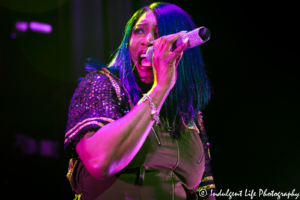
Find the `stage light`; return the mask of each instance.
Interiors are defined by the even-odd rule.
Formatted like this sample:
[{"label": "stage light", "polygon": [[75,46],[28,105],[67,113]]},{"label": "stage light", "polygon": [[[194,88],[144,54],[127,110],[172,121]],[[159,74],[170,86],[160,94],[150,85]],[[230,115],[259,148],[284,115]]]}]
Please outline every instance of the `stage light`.
[{"label": "stage light", "polygon": [[28,30],[28,23],[26,22],[22,22],[18,21],[20,22],[16,22],[15,27],[18,31],[25,32]]},{"label": "stage light", "polygon": [[56,141],[45,140],[41,140],[40,143],[40,155],[48,157],[55,157],[55,158],[59,157],[59,151],[58,153],[59,147],[59,143]]},{"label": "stage light", "polygon": [[15,39],[17,36],[17,34],[15,33],[11,33],[10,37],[13,39]]},{"label": "stage light", "polygon": [[32,21],[34,22],[30,22],[29,26],[31,30],[32,31],[44,33],[48,34],[52,32],[52,26],[48,24],[44,23],[36,22]]},{"label": "stage light", "polygon": [[44,23],[38,22],[33,21],[28,23],[29,22],[19,21],[15,23],[15,27],[17,31],[21,32],[25,32],[29,29],[34,32],[38,32],[48,34],[52,32],[52,26],[48,24]]},{"label": "stage light", "polygon": [[30,137],[25,135],[20,134],[16,134],[16,140],[13,145],[16,151],[20,152],[21,154],[26,156],[31,155],[39,155],[45,157],[49,157],[58,158],[59,156],[59,149],[60,149],[58,141],[51,140],[47,140],[43,139],[39,141],[39,140]]}]

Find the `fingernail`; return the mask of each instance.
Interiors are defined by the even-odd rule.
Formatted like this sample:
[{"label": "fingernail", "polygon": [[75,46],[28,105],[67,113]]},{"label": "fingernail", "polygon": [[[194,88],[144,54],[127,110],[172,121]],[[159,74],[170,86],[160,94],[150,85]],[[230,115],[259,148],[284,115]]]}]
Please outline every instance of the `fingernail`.
[{"label": "fingernail", "polygon": [[181,42],[186,43],[187,43],[189,39],[190,38],[186,38]]},{"label": "fingernail", "polygon": [[181,31],[180,34],[185,33],[187,33],[187,31]]}]

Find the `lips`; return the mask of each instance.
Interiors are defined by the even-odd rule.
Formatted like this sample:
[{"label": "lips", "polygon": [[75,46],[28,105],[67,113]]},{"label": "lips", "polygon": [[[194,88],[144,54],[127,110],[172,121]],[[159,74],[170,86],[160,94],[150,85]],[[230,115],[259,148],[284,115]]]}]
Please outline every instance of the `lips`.
[{"label": "lips", "polygon": [[146,50],[142,50],[138,52],[138,61],[140,70],[145,71],[153,70],[152,69],[152,63],[149,62],[146,58],[145,53],[146,55]]},{"label": "lips", "polygon": [[146,54],[146,50],[142,50],[138,52],[138,63],[141,64],[141,60],[145,58],[141,57],[142,54]]}]

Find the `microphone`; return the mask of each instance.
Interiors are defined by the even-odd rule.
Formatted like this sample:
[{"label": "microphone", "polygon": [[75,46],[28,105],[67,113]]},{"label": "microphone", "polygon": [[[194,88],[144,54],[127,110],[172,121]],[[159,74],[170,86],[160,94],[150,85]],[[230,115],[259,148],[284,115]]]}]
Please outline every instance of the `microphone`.
[{"label": "microphone", "polygon": [[[189,38],[187,47],[184,50],[197,46],[206,42],[210,39],[211,33],[208,29],[203,26],[199,28],[198,28],[186,33],[186,34],[180,37],[177,41],[173,43],[173,45],[171,49],[173,51],[179,46],[183,43],[182,42],[185,38]],[[153,50],[153,46],[152,46],[148,48],[146,52],[146,57],[148,61],[152,63]]]}]

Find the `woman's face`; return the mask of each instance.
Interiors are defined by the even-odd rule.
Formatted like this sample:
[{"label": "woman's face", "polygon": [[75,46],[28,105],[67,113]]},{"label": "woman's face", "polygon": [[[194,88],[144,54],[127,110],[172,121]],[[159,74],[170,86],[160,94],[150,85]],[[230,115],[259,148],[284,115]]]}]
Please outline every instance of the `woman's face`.
[{"label": "woman's face", "polygon": [[135,65],[139,75],[142,81],[147,84],[153,83],[154,79],[153,71],[152,68],[152,64],[145,58],[145,54],[148,47],[153,45],[153,40],[157,39],[158,37],[158,32],[157,21],[155,16],[152,11],[148,11],[142,15],[137,22],[133,28],[129,44],[129,48],[132,60],[133,61]]}]

